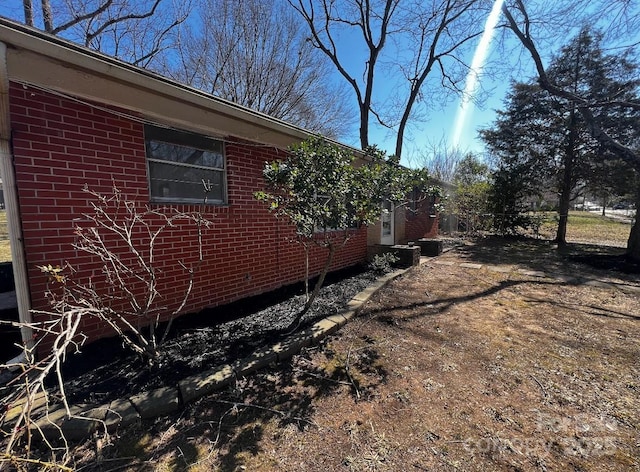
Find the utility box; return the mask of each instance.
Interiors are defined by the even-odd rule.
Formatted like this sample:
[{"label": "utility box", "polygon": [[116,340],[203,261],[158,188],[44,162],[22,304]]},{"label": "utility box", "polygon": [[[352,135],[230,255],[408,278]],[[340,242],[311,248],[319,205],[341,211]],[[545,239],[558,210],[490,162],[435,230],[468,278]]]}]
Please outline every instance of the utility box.
[{"label": "utility box", "polygon": [[443,249],[443,244],[442,240],[438,239],[419,239],[417,242],[418,247],[420,247],[420,251],[421,255],[433,257],[441,254]]},{"label": "utility box", "polygon": [[421,250],[419,246],[411,245],[396,245],[391,247],[391,248],[398,258],[398,260],[394,265],[402,268],[406,268],[419,265],[420,261]]}]

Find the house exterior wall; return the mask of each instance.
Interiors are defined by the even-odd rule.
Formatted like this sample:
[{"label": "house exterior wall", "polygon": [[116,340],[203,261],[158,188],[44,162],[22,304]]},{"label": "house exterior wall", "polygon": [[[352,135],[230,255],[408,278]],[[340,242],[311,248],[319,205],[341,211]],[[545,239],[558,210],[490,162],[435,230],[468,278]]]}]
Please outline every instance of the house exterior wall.
[{"label": "house exterior wall", "polygon": [[371,247],[380,244],[381,236],[381,222],[379,218],[375,223],[367,227],[367,245]]},{"label": "house exterior wall", "polygon": [[[100,261],[73,248],[75,226],[83,224],[82,214],[90,212],[92,197],[82,190],[86,186],[93,191],[108,195],[115,184],[128,199],[149,204],[149,191],[143,124],[120,110],[100,104],[81,102],[12,81],[10,89],[10,111],[13,149],[31,297],[33,310],[47,310],[48,302],[45,296],[48,282],[37,266],[70,264],[75,269],[74,279],[80,281],[101,281]],[[304,279],[304,251],[295,241],[293,226],[269,214],[265,205],[253,199],[253,193],[263,187],[262,169],[265,162],[282,156],[283,152],[273,147],[225,136],[228,205],[171,205],[182,212],[199,212],[213,224],[202,233],[204,262],[196,268],[192,293],[183,312],[193,312],[271,290]],[[193,225],[178,225],[166,232],[156,244],[160,273],[158,288],[167,311],[178,306],[189,279],[179,263],[193,264],[197,259],[197,236]],[[335,256],[332,270],[350,266],[366,260],[367,231],[363,228]],[[114,334],[96,319],[86,318],[82,330],[91,340]],[[313,248],[310,259],[311,273],[319,273],[326,256],[326,249]],[[150,204],[151,208],[166,211],[165,205]]]},{"label": "house exterior wall", "polygon": [[394,214],[394,223],[395,227],[394,230],[395,234],[394,241],[395,244],[406,244],[407,240],[406,233],[406,224],[407,220],[406,215],[406,209],[404,205],[395,209]]},{"label": "house exterior wall", "polygon": [[[396,207],[394,213],[394,244],[405,244],[411,241],[416,241],[423,238],[434,238],[438,236],[438,216],[430,199],[426,199],[418,203],[416,209],[410,209],[403,205]],[[381,232],[381,222],[377,221],[375,224],[369,226],[367,236],[367,244],[369,248],[369,257],[378,252],[376,248],[380,246]]]},{"label": "house exterior wall", "polygon": [[429,198],[418,202],[416,210],[404,209],[404,236],[400,243],[405,244],[410,241],[416,241],[423,238],[434,238],[438,236],[438,217],[433,205],[433,201]]}]

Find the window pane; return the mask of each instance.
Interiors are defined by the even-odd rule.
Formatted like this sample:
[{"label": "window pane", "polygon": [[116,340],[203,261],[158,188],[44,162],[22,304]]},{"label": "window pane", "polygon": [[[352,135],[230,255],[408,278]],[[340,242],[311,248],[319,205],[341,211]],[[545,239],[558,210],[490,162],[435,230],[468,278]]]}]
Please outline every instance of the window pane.
[{"label": "window pane", "polygon": [[148,162],[151,199],[155,201],[168,202],[226,203],[224,146],[220,140],[194,133],[150,125],[145,125],[146,154]]},{"label": "window pane", "polygon": [[147,158],[158,159],[179,163],[223,169],[224,163],[222,154],[217,152],[197,149],[192,148],[175,144],[157,141],[147,141]]},{"label": "window pane", "polygon": [[178,130],[162,128],[149,125],[145,125],[145,137],[148,142],[155,141],[165,143],[170,143],[187,148],[207,150],[219,155],[223,155],[223,147],[221,141],[198,134]]},{"label": "window pane", "polygon": [[152,197],[159,200],[186,199],[204,202],[206,197],[207,201],[224,202],[224,189],[223,172],[219,171],[190,167],[177,166],[169,163],[149,162],[151,190]]}]

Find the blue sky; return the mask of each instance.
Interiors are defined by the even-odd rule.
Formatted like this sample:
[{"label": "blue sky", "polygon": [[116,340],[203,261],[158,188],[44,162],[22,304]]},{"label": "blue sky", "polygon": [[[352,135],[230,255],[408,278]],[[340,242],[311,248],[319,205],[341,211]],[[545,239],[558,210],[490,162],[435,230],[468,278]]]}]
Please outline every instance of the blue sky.
[{"label": "blue sky", "polygon": [[[457,146],[461,151],[482,154],[485,146],[478,136],[478,129],[490,127],[496,117],[495,110],[502,108],[512,77],[504,74],[505,67],[501,67],[503,74],[497,76],[493,73],[479,74],[475,97],[480,99],[478,104],[472,101],[468,105],[463,127],[460,132]],[[461,99],[456,97],[448,102],[445,107],[437,106],[421,119],[412,121],[410,135],[405,140],[403,151],[403,163],[413,165],[420,153],[426,149],[430,149],[443,143],[453,147],[452,139],[456,123],[456,119],[461,103]],[[395,148],[395,133],[390,131],[374,125],[370,140],[389,153],[393,152]],[[487,58],[487,62],[504,62],[495,48],[491,44]],[[533,70],[529,69],[523,76],[521,70],[517,79],[524,80],[532,76]],[[472,63],[473,50],[466,59],[468,64]],[[358,145],[357,135],[351,144]],[[481,41],[477,38],[476,45]]]},{"label": "blue sky", "polygon": [[[526,54],[518,58],[518,44],[511,35],[507,33],[513,48],[508,53],[495,48],[495,41],[490,45],[487,60],[491,63],[502,63],[503,67],[494,70],[493,74],[480,75],[479,85],[483,91],[483,100],[480,106],[471,104],[464,127],[461,131],[458,147],[463,152],[470,151],[481,155],[484,149],[482,141],[478,137],[478,129],[490,126],[495,119],[495,109],[501,109],[511,79],[526,80],[533,76],[532,60]],[[419,114],[419,118],[413,120],[407,131],[403,151],[403,163],[410,165],[421,164],[418,155],[442,143],[450,145],[460,100],[452,97],[445,106],[437,104],[427,111]],[[362,38],[352,37],[340,37],[341,49],[354,77],[361,77],[362,73],[363,55],[356,49]],[[370,142],[391,153],[395,150],[395,132],[375,125],[372,118],[370,126]],[[0,15],[22,21],[23,17],[22,0],[0,0]],[[378,74],[376,86],[386,85],[376,91],[378,101],[387,99],[386,95],[392,95],[399,82],[395,82],[382,74]],[[359,144],[356,119],[351,136],[342,140],[358,148]],[[467,64],[471,64],[475,47],[481,42],[479,36],[464,59]],[[439,86],[437,80],[431,87],[437,91]],[[336,74],[335,80],[344,80]],[[357,109],[354,98],[354,115]],[[508,57],[499,57],[503,53]],[[514,66],[509,69],[510,62]]]},{"label": "blue sky", "polygon": [[[405,157],[409,157],[417,151],[449,139],[454,126],[454,122],[458,106],[458,100],[450,101],[444,109],[437,105],[428,115],[423,115],[425,120],[416,120],[410,125],[409,135],[405,141]],[[482,144],[477,138],[477,128],[481,126],[488,126],[494,118],[494,109],[501,107],[505,89],[504,84],[509,81],[498,81],[498,86],[487,78],[483,78],[482,85],[486,88],[494,88],[493,92],[487,99],[481,108],[472,106],[469,112],[467,123],[461,137],[460,148],[477,152],[482,151]],[[391,153],[395,150],[395,133],[372,123],[370,142]],[[15,19],[19,22],[23,20],[22,0],[0,0],[0,15]],[[354,130],[352,136],[342,140],[350,144],[359,147],[359,140],[357,134],[357,124],[354,124]],[[348,38],[341,39],[352,46],[353,40]],[[378,91],[378,98],[386,92],[383,88]],[[355,64],[358,60],[354,51]],[[384,81],[380,75],[379,82]],[[353,72],[356,76],[361,72]],[[35,4],[36,10],[38,14],[38,8]]]},{"label": "blue sky", "polygon": [[[454,129],[456,116],[460,102],[456,100],[442,109],[435,110],[423,121],[414,122],[412,136],[405,140],[403,158],[405,164],[409,163],[415,155],[425,149],[430,149],[435,145],[445,142],[450,145],[450,139]],[[480,106],[470,105],[458,146],[460,150],[478,153],[483,153],[484,145],[478,137],[478,129],[490,126],[495,118],[495,110],[502,108],[503,102],[507,89],[508,79],[497,84],[491,79],[485,76],[483,85],[493,90]],[[371,141],[391,154],[395,148],[395,135],[390,136],[388,130],[376,128],[372,133]],[[357,139],[351,144],[358,145]]]},{"label": "blue sky", "polygon": [[[479,104],[472,101],[468,103],[464,127],[459,130],[459,139],[455,140],[459,149],[464,152],[470,151],[479,154],[483,154],[484,146],[478,135],[478,129],[489,127],[495,118],[495,110],[501,108],[512,77],[504,75],[505,71],[513,72],[516,68],[508,69],[495,49],[492,42],[478,38],[468,44],[469,48],[462,60],[470,66],[476,49],[486,50],[485,60],[504,63],[501,69],[503,75],[496,77],[495,73],[478,76],[478,89],[482,89],[482,99]],[[422,155],[427,151],[444,144],[454,146],[452,138],[456,127],[456,118],[461,102],[459,97],[448,94],[444,104],[434,102],[431,106],[424,108],[417,104],[414,107],[414,116],[406,130],[403,148],[403,163],[410,166],[421,165],[423,161]],[[391,73],[385,70],[384,60],[395,63],[394,54],[402,55],[402,50],[397,43],[396,48],[384,49],[377,65],[374,89],[374,108],[379,112],[384,110],[379,105],[400,90],[405,90],[404,95],[400,94],[399,99],[403,105],[407,94],[407,83],[397,72]],[[335,36],[340,62],[354,79],[359,81],[361,90],[365,89],[361,79],[365,73],[364,64],[368,57],[368,51],[363,44],[362,34],[356,29],[356,33],[347,33],[343,31]],[[390,154],[394,152],[397,129],[387,129],[378,124],[375,117],[371,116],[370,125],[369,142],[376,145]],[[433,98],[435,94],[444,97],[439,72],[436,67],[431,73],[430,78],[423,85],[426,95]],[[352,135],[344,141],[354,146],[359,147],[358,126],[356,122]],[[495,0],[494,23],[501,18],[500,11],[501,0]],[[336,80],[345,80],[337,75]]]}]

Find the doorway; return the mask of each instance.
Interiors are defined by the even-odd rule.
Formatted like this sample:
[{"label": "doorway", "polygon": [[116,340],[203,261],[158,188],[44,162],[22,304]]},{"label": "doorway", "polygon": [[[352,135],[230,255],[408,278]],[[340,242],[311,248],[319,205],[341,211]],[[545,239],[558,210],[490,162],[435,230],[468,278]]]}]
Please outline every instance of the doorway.
[{"label": "doorway", "polygon": [[381,230],[380,245],[395,245],[394,222],[394,207],[392,202],[385,200],[382,205],[381,226]]}]

